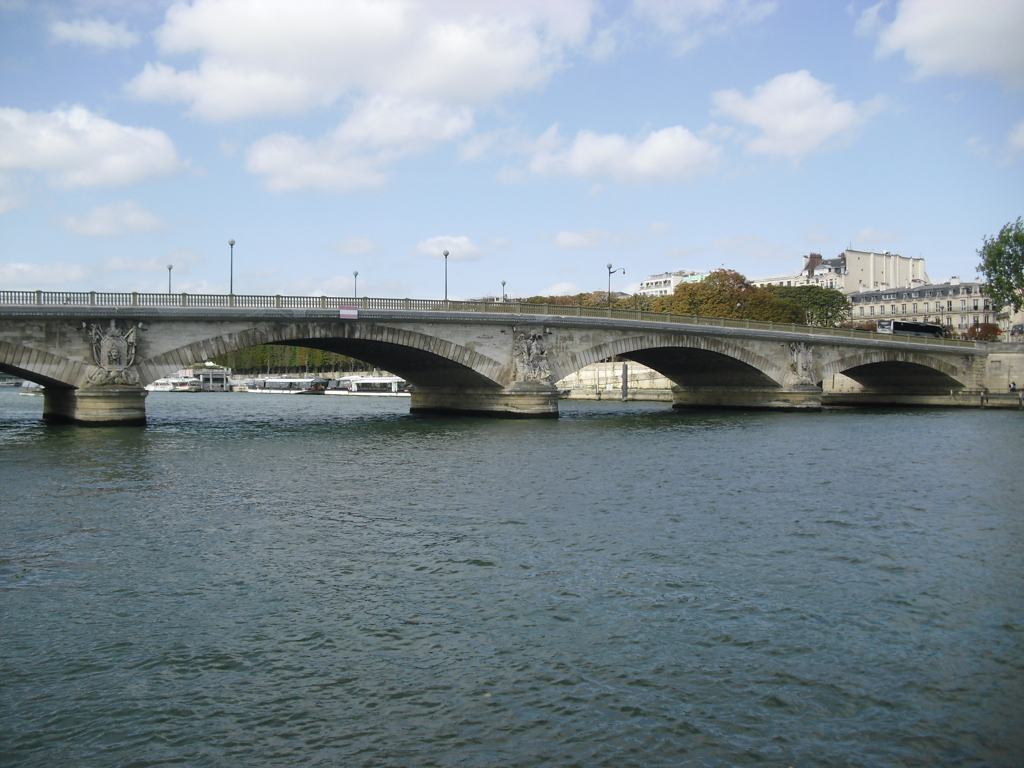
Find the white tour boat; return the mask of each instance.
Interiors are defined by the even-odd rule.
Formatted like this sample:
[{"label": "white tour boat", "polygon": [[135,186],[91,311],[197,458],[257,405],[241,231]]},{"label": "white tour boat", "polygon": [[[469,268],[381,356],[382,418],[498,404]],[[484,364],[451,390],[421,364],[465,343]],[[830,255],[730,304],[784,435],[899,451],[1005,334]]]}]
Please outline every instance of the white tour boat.
[{"label": "white tour boat", "polygon": [[248,393],[270,394],[293,394],[320,395],[324,394],[328,383],[327,379],[316,377],[269,377],[251,380],[248,385]]},{"label": "white tour boat", "polygon": [[326,392],[330,395],[352,395],[373,396],[410,397],[407,381],[397,376],[375,376],[353,375],[330,380]]},{"label": "white tour boat", "polygon": [[200,380],[196,378],[176,376],[171,376],[159,379],[144,387],[147,391],[156,392],[201,392],[202,388]]}]

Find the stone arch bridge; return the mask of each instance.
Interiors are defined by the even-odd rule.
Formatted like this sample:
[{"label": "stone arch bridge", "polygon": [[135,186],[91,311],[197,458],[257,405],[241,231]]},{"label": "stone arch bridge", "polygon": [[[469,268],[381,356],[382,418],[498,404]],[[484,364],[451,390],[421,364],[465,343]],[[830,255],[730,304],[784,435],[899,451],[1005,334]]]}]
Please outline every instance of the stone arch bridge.
[{"label": "stone arch bridge", "polygon": [[[204,297],[152,294],[43,294],[39,292],[0,293],[0,370],[44,385],[44,418],[59,421],[136,424],[145,422],[145,385],[175,371],[236,350],[262,344],[304,346],[348,355],[398,374],[412,384],[411,409],[551,418],[558,415],[556,381],[589,364],[617,356],[654,368],[674,382],[674,407],[816,410],[824,403],[949,405],[976,404],[985,387],[987,345],[748,321],[682,317],[640,312],[516,304],[296,297],[291,308],[287,297]],[[198,299],[223,306],[188,306]]]}]

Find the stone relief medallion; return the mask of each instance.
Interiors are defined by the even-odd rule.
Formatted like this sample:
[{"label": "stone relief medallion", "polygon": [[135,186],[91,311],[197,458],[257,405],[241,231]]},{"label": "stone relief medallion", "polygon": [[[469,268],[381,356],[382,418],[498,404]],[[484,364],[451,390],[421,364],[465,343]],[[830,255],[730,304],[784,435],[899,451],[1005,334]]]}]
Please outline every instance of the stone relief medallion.
[{"label": "stone relief medallion", "polygon": [[546,344],[543,331],[519,332],[513,340],[513,349],[514,381],[543,381],[550,382],[551,373],[546,348]]},{"label": "stone relief medallion", "polygon": [[786,375],[784,383],[785,387],[808,386],[816,386],[816,380],[814,374],[813,349],[808,347],[804,342],[794,342],[789,344],[789,348],[791,360],[790,365],[791,370]]},{"label": "stone relief medallion", "polygon": [[130,369],[135,361],[139,325],[135,325],[128,328],[121,328],[115,319],[111,319],[106,327],[94,324],[89,326],[89,336],[92,343],[93,357],[98,370],[93,371],[88,378],[89,383],[95,386],[112,385],[139,386],[139,378],[136,372]]}]

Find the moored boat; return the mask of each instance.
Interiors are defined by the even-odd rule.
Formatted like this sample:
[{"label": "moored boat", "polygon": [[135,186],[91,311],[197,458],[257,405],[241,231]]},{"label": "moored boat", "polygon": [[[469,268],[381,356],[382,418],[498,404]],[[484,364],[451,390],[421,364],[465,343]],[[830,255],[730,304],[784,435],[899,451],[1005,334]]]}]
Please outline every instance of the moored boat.
[{"label": "moored boat", "polygon": [[396,376],[376,376],[355,375],[342,377],[328,382],[327,394],[334,395],[353,395],[376,396],[405,397],[410,396],[408,384],[404,379]]},{"label": "moored boat", "polygon": [[255,379],[248,383],[247,388],[248,393],[273,394],[295,394],[318,395],[324,394],[328,383],[327,379],[316,377],[266,377],[268,378]]},{"label": "moored boat", "polygon": [[174,376],[171,376],[159,379],[144,387],[147,391],[156,392],[198,392],[202,391],[201,383],[198,379],[190,377]]}]

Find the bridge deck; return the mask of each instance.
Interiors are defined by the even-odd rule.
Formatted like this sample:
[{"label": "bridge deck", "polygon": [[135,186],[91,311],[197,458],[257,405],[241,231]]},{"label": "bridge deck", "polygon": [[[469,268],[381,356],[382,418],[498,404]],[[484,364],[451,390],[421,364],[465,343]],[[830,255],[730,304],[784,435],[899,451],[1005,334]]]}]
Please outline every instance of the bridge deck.
[{"label": "bridge deck", "polygon": [[[360,319],[391,320],[464,321],[468,312],[481,320],[507,322],[510,315],[553,318],[628,321],[649,328],[655,323],[661,330],[667,326],[682,330],[681,326],[727,328],[790,334],[806,334],[840,340],[851,339],[877,343],[920,344],[932,347],[954,347],[966,350],[979,348],[977,342],[921,337],[903,337],[845,328],[833,328],[726,318],[717,318],[605,308],[509,302],[496,302],[354,297],[140,293],[136,292],[94,292],[0,291],[0,314],[8,316],[91,316],[95,311],[108,314],[113,310],[123,317],[231,318],[302,319],[314,320],[355,319],[351,312],[355,309]],[[482,313],[493,317],[478,317]]]}]

